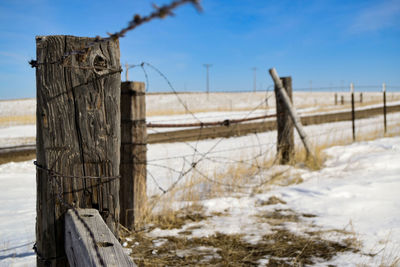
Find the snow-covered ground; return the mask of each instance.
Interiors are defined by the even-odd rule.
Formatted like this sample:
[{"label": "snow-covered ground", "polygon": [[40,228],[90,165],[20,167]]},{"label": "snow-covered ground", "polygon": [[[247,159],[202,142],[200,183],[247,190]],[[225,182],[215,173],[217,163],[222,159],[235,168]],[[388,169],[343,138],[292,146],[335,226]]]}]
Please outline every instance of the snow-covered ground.
[{"label": "snow-covered ground", "polygon": [[[300,214],[312,214],[305,223],[289,222],[285,223],[285,227],[298,234],[303,235],[305,230],[317,229],[322,230],[340,230],[353,233],[360,244],[361,251],[357,253],[352,252],[340,253],[328,262],[320,263],[316,266],[356,266],[364,264],[368,266],[388,266],[396,259],[400,259],[400,137],[385,138],[372,141],[355,143],[345,146],[339,146],[330,148],[325,151],[328,157],[324,168],[318,171],[297,170],[304,182],[299,184],[285,187],[277,186],[266,193],[227,197],[203,200],[197,203],[206,208],[206,215],[224,212],[224,216],[213,216],[201,222],[190,223],[178,229],[167,230],[155,229],[149,234],[162,240],[165,236],[177,236],[179,232],[193,229],[190,235],[185,234],[187,238],[210,236],[217,233],[230,234],[243,234],[245,241],[255,243],[260,241],[261,237],[271,231],[272,226],[267,223],[261,223],[257,221],[257,215],[279,209],[284,210],[292,210]],[[277,197],[285,202],[274,205],[259,205],[266,202],[271,197]],[[336,240],[337,236],[331,236],[327,237]],[[369,256],[376,253],[375,257]]]},{"label": "snow-covered ground", "polygon": [[35,170],[31,161],[27,162],[11,163],[0,165],[0,266],[34,266],[36,261],[36,257],[32,249],[34,243],[35,237],[36,203],[36,179]]},{"label": "snow-covered ground", "polygon": [[[287,203],[277,205],[282,208],[291,209],[297,212],[314,214],[318,217],[307,218],[308,224],[327,229],[343,229],[354,232],[362,244],[362,253],[342,253],[329,262],[338,266],[353,266],[357,264],[380,265],[382,257],[387,261],[400,255],[400,193],[400,140],[399,136],[329,148],[325,151],[329,157],[324,168],[318,171],[308,170],[301,166],[297,168],[279,167],[285,169],[290,173],[303,179],[304,183],[288,186],[275,186],[262,193],[201,200],[201,203],[209,214],[220,211],[228,211],[226,216],[220,217],[215,216],[203,222],[203,227],[193,231],[193,235],[201,236],[219,232],[244,234],[248,242],[257,242],[257,238],[272,229],[267,224],[255,223],[253,218],[255,213],[268,211],[272,207],[257,205],[275,195]],[[207,140],[195,142],[148,145],[148,195],[160,194],[159,186],[166,190],[178,180],[181,172],[191,168],[190,163],[199,161],[196,168],[207,174],[223,173],[238,160],[246,162],[258,155],[262,155],[258,159],[275,155],[276,132],[270,132],[236,138]],[[19,163],[11,163],[0,165],[0,266],[31,266],[35,264],[35,257],[32,250],[35,228],[36,190],[35,169],[31,161]],[[351,140],[351,122],[341,122],[323,125],[307,126],[306,131],[314,144],[321,143],[330,145],[342,140]],[[0,146],[9,145],[10,138],[25,139],[35,136],[35,126],[14,126],[0,129]],[[357,121],[356,128],[359,137],[383,132],[382,116]],[[390,131],[399,135],[400,113],[388,115]],[[201,118],[232,117],[241,117],[243,112],[233,112],[199,114]],[[305,226],[289,223],[285,225],[292,231],[301,233]],[[178,182],[186,183],[195,173],[190,172]],[[152,233],[159,236],[172,234],[159,229]],[[154,117],[149,121],[164,122],[166,117]],[[190,115],[177,115],[176,119],[189,120]],[[361,254],[379,253],[374,258]],[[263,177],[257,175],[255,183],[262,181]],[[252,115],[260,115],[264,111],[260,111]],[[328,263],[322,263],[318,266],[327,266]],[[203,154],[208,152],[207,158],[203,158]],[[193,153],[195,147],[197,152]]]}]

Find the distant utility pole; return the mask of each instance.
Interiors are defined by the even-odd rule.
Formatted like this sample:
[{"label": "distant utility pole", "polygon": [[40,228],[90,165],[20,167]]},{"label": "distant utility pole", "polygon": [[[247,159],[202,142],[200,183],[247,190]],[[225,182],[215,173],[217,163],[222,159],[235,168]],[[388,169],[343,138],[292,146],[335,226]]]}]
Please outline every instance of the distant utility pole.
[{"label": "distant utility pole", "polygon": [[254,67],[251,69],[254,71],[253,84],[253,91],[256,92],[256,73],[257,69],[258,68]]},{"label": "distant utility pole", "polygon": [[125,76],[127,82],[129,78],[128,77],[128,73],[129,65],[126,61],[125,66]]},{"label": "distant utility pole", "polygon": [[206,91],[208,95],[209,92],[209,68],[213,65],[211,64],[203,64],[204,67],[206,67]]},{"label": "distant utility pole", "polygon": [[127,82],[129,79],[129,74],[128,76],[129,71],[128,70],[137,66],[138,65],[129,65],[127,61],[125,64],[125,78]]}]

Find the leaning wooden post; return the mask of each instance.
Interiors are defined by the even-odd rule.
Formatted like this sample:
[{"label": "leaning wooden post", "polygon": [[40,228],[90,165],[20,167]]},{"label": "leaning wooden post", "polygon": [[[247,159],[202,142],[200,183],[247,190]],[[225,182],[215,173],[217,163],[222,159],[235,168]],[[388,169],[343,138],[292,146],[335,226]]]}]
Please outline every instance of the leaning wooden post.
[{"label": "leaning wooden post", "polygon": [[384,82],[382,86],[383,94],[383,107],[384,123],[384,132],[386,135],[387,131],[387,120],[386,116],[387,112],[386,99],[386,85]]},{"label": "leaning wooden post", "polygon": [[37,61],[33,62],[36,69],[37,99],[37,202],[36,239],[37,266],[68,266],[64,246],[64,215],[69,208],[96,208],[112,232],[117,236],[119,220],[119,201],[120,125],[120,79],[119,46],[118,41],[110,41],[95,45],[80,54],[72,52],[87,46],[94,38],[67,36],[40,36],[36,38],[37,52]]},{"label": "leaning wooden post", "polygon": [[352,133],[353,141],[357,140],[356,139],[355,128],[355,114],[354,91],[354,84],[352,83],[350,84],[351,96],[351,109],[352,121]]},{"label": "leaning wooden post", "polygon": [[307,157],[311,155],[315,161],[315,156],[311,153],[311,146],[310,146],[306,135],[304,131],[302,126],[301,121],[296,111],[292,105],[291,104],[290,99],[285,90],[283,90],[283,85],[275,69],[276,68],[273,68],[269,70],[271,76],[275,84],[277,89],[283,100],[291,118],[305,147],[307,155]]},{"label": "leaning wooden post", "polygon": [[[277,148],[278,156],[280,159],[280,164],[286,164],[291,161],[292,157],[294,153],[294,127],[287,108],[282,97],[279,93],[276,83],[274,88],[276,103],[277,125]],[[286,92],[292,104],[292,77],[282,77],[281,80],[283,88]]]},{"label": "leaning wooden post", "polygon": [[121,207],[121,224],[131,230],[136,229],[141,227],[146,207],[146,170],[147,134],[146,125],[145,84],[141,82],[123,82],[121,86],[121,161],[120,169],[121,177],[120,199]]}]

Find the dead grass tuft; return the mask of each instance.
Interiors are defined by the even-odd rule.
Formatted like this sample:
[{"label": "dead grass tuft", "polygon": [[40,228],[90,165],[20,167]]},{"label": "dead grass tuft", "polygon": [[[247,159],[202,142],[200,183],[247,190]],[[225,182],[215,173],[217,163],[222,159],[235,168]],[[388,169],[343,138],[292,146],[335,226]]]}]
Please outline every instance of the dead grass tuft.
[{"label": "dead grass tuft", "polygon": [[131,247],[134,252],[132,255],[136,263],[140,266],[258,266],[261,260],[268,260],[268,266],[301,266],[315,263],[317,259],[329,260],[338,253],[348,251],[355,252],[356,250],[346,244],[332,241],[324,240],[314,236],[304,236],[296,234],[284,229],[275,229],[272,234],[264,235],[261,242],[257,244],[252,244],[243,240],[242,235],[228,235],[220,233],[211,236],[198,238],[191,238],[179,236],[170,236],[159,239],[146,238],[138,234],[134,235],[132,241],[128,242],[128,247]]},{"label": "dead grass tuft", "polygon": [[176,210],[168,209],[164,209],[159,212],[154,214],[150,214],[145,217],[145,224],[151,225],[150,229],[154,229],[156,227],[164,230],[167,229],[177,229],[182,228],[182,226],[188,223],[193,222],[198,222],[206,219],[210,216],[205,216],[203,211],[203,207],[197,204],[193,204],[189,206],[182,209]]},{"label": "dead grass tuft", "polygon": [[275,196],[271,196],[267,201],[259,201],[258,204],[259,206],[270,205],[282,204],[286,204],[286,202]]}]

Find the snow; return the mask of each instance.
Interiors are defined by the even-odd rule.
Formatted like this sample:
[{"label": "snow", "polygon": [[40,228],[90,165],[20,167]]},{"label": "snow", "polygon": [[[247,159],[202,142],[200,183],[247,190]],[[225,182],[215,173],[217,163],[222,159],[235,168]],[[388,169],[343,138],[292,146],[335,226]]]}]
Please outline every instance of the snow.
[{"label": "snow", "polygon": [[[295,210],[318,215],[314,219],[317,224],[328,228],[341,229],[351,225],[358,236],[363,245],[363,250],[367,253],[388,250],[395,250],[400,255],[400,138],[388,138],[367,142],[355,143],[349,146],[335,147],[325,150],[330,157],[326,163],[326,167],[319,171],[301,176],[308,181],[301,184],[285,188],[280,188],[276,190],[282,194],[284,200]],[[374,263],[379,263],[380,259],[375,259]]]},{"label": "snow", "polygon": [[[277,209],[291,209],[301,214],[313,214],[317,217],[307,218],[312,225],[324,229],[341,229],[354,232],[362,245],[361,254],[347,253],[340,254],[329,262],[322,263],[318,266],[327,266],[333,264],[340,266],[354,266],[358,264],[378,265],[400,256],[400,193],[400,137],[385,138],[367,142],[354,143],[347,146],[339,146],[330,148],[325,151],[329,158],[324,168],[319,171],[310,171],[302,172],[301,177],[306,181],[300,184],[284,187],[275,187],[269,193],[239,197],[226,197],[204,200],[199,202],[206,210],[206,214],[212,214],[216,212],[225,212],[224,216],[213,216],[205,221],[188,224],[179,229],[166,230],[156,229],[152,231],[150,235],[160,237],[177,235],[182,231],[196,227],[188,237],[201,237],[213,235],[217,232],[227,234],[243,234],[246,242],[257,243],[260,237],[268,233],[271,228],[269,224],[255,221],[255,216],[261,212],[270,211]],[[266,200],[272,196],[277,196],[287,203],[271,206],[260,206],[256,204]],[[305,228],[295,223],[286,225],[290,230],[301,234]],[[374,258],[365,255],[378,253]]]},{"label": "snow", "polygon": [[[161,239],[155,245],[162,246],[163,236],[176,235],[190,227],[191,236],[197,237],[210,236],[217,232],[228,234],[243,234],[246,241],[257,244],[261,236],[271,231],[271,226],[266,222],[257,221],[257,214],[274,211],[274,209],[291,209],[296,212],[314,214],[318,216],[305,219],[306,224],[296,223],[286,223],[287,228],[300,233],[312,225],[326,229],[343,229],[354,232],[361,242],[363,254],[378,253],[376,257],[371,257],[360,254],[348,253],[340,254],[328,263],[322,263],[317,266],[326,266],[331,263],[340,266],[353,266],[357,264],[377,265],[400,255],[400,183],[400,137],[394,137],[365,142],[358,142],[345,146],[335,146],[324,151],[329,156],[324,168],[318,171],[276,165],[273,170],[267,170],[248,180],[250,185],[257,184],[273,171],[283,171],[293,176],[299,176],[305,181],[301,184],[286,186],[274,186],[266,193],[238,193],[216,198],[199,200],[209,218],[205,220],[184,225],[182,229],[163,230],[155,229],[151,234]],[[259,154],[258,161],[273,156],[275,152],[276,132],[269,132],[260,134],[234,138],[207,140],[195,142],[148,145],[148,196],[160,194],[159,186],[166,189],[173,185],[182,170],[189,170],[192,162],[199,161],[196,167],[206,175],[225,173],[230,166],[238,161],[250,162]],[[35,266],[35,256],[31,248],[35,239],[36,188],[35,169],[31,161],[18,163],[11,163],[0,165],[0,266]],[[341,140],[351,140],[351,122],[339,122],[323,125],[306,126],[306,131],[310,136],[312,143],[334,144]],[[7,127],[0,128],[0,146],[8,146],[34,141],[36,131],[34,125],[15,125]],[[382,117],[378,117],[356,121],[357,135],[383,131]],[[220,111],[199,113],[195,114],[203,120],[210,120],[230,118],[240,118],[249,111]],[[190,114],[167,116],[151,116],[149,122],[157,122],[175,121],[181,122],[194,121]],[[398,126],[391,130],[398,134],[400,130],[398,125],[400,113],[388,114],[389,126]],[[18,105],[14,103],[7,105],[0,101],[0,116],[11,115],[2,108],[18,109]],[[28,105],[27,109],[21,108],[20,114],[31,114],[35,101],[27,101],[20,105]],[[273,195],[287,202],[273,205],[262,205]],[[196,173],[191,171],[179,181],[178,185],[188,182]],[[323,94],[321,104],[333,102],[333,94]],[[204,181],[197,187],[205,191],[211,186]],[[260,97],[265,97],[265,93],[253,98],[252,103],[259,102]],[[169,98],[165,96],[163,107],[171,105]],[[190,105],[196,98],[192,96],[184,99]],[[265,110],[256,110],[254,116],[265,114]],[[240,98],[245,103],[249,97],[244,94]],[[311,98],[306,101],[299,98],[299,103],[305,105]],[[267,264],[268,258],[260,261],[260,265]],[[304,106],[303,112],[308,112],[313,110]],[[215,213],[223,213],[225,216],[216,216]],[[206,159],[203,154],[210,151]],[[177,202],[176,207],[185,205]],[[181,255],[185,255],[186,251],[180,251]],[[270,100],[271,106],[276,100]],[[230,103],[224,103],[229,107]]]},{"label": "snow", "polygon": [[0,128],[0,147],[17,146],[15,145],[31,144],[35,142],[36,132],[36,126],[34,125],[19,125],[17,126],[13,126]]},{"label": "snow", "polygon": [[0,258],[0,266],[31,266],[35,263],[36,257],[32,249],[34,243],[35,237],[36,201],[36,187],[35,170],[32,166],[32,162],[24,162],[20,163],[11,163],[0,165]]}]

